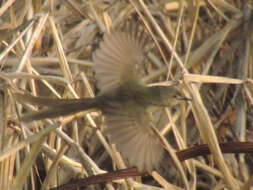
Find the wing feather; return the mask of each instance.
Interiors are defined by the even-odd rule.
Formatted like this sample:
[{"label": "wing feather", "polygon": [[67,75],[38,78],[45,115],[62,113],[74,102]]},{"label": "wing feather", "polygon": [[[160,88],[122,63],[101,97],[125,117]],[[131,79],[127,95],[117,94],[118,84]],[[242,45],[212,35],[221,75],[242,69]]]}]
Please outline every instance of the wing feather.
[{"label": "wing feather", "polygon": [[136,107],[136,109],[128,109],[121,105],[122,106],[118,106],[118,110],[115,106],[111,109],[103,110],[106,117],[106,121],[108,128],[106,132],[109,136],[111,142],[115,144],[117,148],[128,161],[131,166],[135,166],[141,171],[151,171],[158,166],[163,156],[164,150],[158,138],[154,133],[151,126],[152,121],[149,115],[145,111],[144,107]]},{"label": "wing feather", "polygon": [[144,54],[144,39],[146,39],[143,31],[137,27],[129,27],[124,31],[120,30],[105,34],[104,39],[100,44],[100,48],[93,54],[94,70],[95,68],[96,78],[98,83],[98,87],[102,93],[116,88],[126,82],[130,80],[135,80],[139,78],[140,72],[135,68],[140,66],[143,62]]}]

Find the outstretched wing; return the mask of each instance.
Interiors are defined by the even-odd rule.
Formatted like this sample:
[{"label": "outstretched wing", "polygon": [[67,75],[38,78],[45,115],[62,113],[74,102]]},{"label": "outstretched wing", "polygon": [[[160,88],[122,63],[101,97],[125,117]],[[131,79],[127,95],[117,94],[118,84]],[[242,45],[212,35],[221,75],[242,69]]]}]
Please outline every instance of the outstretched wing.
[{"label": "outstretched wing", "polygon": [[139,71],[138,69],[143,61],[144,55],[144,47],[147,41],[147,37],[142,29],[136,25],[131,25],[131,24],[121,31],[114,31],[110,33],[104,35],[104,40],[100,43],[100,47],[93,55],[93,59],[96,76],[98,83],[98,87],[102,93],[116,88],[125,83],[134,80],[138,80]]},{"label": "outstretched wing", "polygon": [[151,120],[150,116],[143,107],[135,107],[135,109],[122,107],[122,105],[118,105],[112,104],[114,106],[103,111],[106,117],[106,122],[108,127],[107,131],[110,141],[115,144],[117,148],[128,161],[131,166],[135,166],[141,171],[151,171],[156,168],[159,164],[163,157],[164,149],[160,143],[158,138],[154,133],[151,127]]}]

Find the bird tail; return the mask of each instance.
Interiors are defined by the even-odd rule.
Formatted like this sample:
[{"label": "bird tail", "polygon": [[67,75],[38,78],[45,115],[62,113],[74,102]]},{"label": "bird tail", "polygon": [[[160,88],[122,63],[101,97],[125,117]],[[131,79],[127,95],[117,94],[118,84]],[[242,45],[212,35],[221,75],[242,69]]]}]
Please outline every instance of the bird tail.
[{"label": "bird tail", "polygon": [[49,118],[53,118],[61,116],[64,116],[76,113],[82,111],[97,108],[97,104],[95,98],[73,99],[57,99],[38,97],[32,96],[28,94],[14,93],[14,98],[18,101],[22,103],[28,103],[34,105],[40,106],[44,106],[48,107],[38,111],[32,111],[27,113],[20,117],[21,121],[27,122],[39,120]]}]

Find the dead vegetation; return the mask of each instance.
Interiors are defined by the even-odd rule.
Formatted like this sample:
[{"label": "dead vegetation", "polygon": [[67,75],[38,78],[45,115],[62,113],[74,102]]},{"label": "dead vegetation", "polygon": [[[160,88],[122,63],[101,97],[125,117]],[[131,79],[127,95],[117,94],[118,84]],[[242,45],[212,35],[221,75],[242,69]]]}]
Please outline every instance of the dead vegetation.
[{"label": "dead vegetation", "polygon": [[[157,115],[157,125],[161,125],[160,133],[166,140],[165,144],[170,148],[170,152],[182,150],[198,144],[207,144],[211,152],[211,156],[195,157],[179,164],[176,168],[168,154],[158,170],[149,175],[144,175],[140,178],[132,178],[110,181],[103,178],[105,183],[88,186],[87,189],[189,189],[249,189],[252,184],[252,158],[250,154],[222,154],[217,142],[252,142],[252,114],[253,94],[252,77],[253,73],[252,60],[252,9],[253,5],[251,1],[215,0],[178,1],[108,0],[93,0],[87,1],[65,0],[58,1],[40,0],[3,0],[0,7],[0,137],[0,189],[47,189],[68,183],[72,180],[114,171],[126,167],[116,149],[110,145],[103,134],[104,124],[101,114],[97,112],[84,112],[66,117],[29,123],[21,123],[18,118],[28,110],[40,109],[32,105],[20,105],[11,94],[16,91],[25,91],[37,96],[43,96],[55,98],[67,98],[94,97],[97,91],[92,64],[92,55],[104,33],[110,30],[124,25],[127,21],[138,22],[146,29],[153,41],[150,48],[144,70],[146,74],[143,80],[148,83],[165,82],[169,80],[181,80],[182,93],[193,100],[189,103],[185,102],[170,109],[166,109]],[[112,179],[119,179],[112,173]],[[253,150],[250,145],[247,150]],[[181,167],[182,171],[177,170]]]}]

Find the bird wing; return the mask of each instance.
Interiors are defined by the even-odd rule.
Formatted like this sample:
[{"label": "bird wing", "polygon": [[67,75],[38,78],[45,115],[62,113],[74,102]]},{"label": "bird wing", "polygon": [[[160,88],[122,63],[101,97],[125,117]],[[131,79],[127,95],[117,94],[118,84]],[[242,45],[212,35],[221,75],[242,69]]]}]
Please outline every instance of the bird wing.
[{"label": "bird wing", "polygon": [[96,78],[98,83],[98,87],[102,93],[116,88],[130,81],[138,80],[139,76],[139,69],[144,57],[144,47],[147,41],[147,37],[141,29],[137,26],[130,25],[123,30],[113,31],[110,33],[104,35],[104,40],[100,44],[100,48],[93,54],[94,70],[95,68]]},{"label": "bird wing", "polygon": [[106,117],[106,122],[108,127],[106,131],[108,135],[111,142],[115,144],[117,148],[128,161],[131,166],[135,166],[141,171],[151,171],[156,168],[159,164],[163,157],[164,150],[159,140],[159,139],[153,131],[151,125],[152,120],[150,116],[143,107],[134,105],[133,110],[129,104],[125,107],[119,104],[118,106],[114,101],[112,107],[104,110],[104,114]]}]

